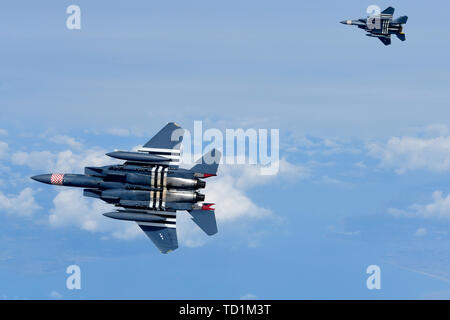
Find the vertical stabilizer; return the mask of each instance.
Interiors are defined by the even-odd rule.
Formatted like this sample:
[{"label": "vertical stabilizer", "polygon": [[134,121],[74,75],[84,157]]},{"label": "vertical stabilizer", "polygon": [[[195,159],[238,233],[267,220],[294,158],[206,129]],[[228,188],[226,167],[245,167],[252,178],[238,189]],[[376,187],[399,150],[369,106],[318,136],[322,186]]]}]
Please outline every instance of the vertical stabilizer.
[{"label": "vertical stabilizer", "polygon": [[202,174],[204,178],[205,177],[218,175],[217,174],[217,172],[219,164],[221,157],[221,153],[218,149],[213,149],[207,153],[204,154],[202,158],[198,160],[196,165],[189,170],[197,174]]}]

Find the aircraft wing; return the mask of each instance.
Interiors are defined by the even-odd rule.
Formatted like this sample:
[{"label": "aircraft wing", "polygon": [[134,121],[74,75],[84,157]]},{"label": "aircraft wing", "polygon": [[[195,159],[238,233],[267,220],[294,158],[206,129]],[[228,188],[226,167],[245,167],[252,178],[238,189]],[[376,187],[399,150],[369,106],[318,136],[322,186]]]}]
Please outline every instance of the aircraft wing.
[{"label": "aircraft wing", "polygon": [[177,239],[176,226],[169,226],[169,227],[152,223],[148,223],[139,221],[137,221],[138,225],[162,253],[167,253],[174,250],[178,248],[178,243]]},{"label": "aircraft wing", "polygon": [[393,7],[389,7],[382,11],[381,13],[381,17],[382,19],[386,19],[391,21],[393,17],[395,10]]},{"label": "aircraft wing", "polygon": [[181,128],[178,124],[172,122],[169,123],[163,128],[154,136],[143,146],[144,148],[167,149],[175,149],[179,150],[182,139],[185,130]]},{"label": "aircraft wing", "polygon": [[383,44],[387,46],[391,44],[391,38],[389,38],[391,37],[381,36],[377,38],[383,43]]},{"label": "aircraft wing", "polygon": [[180,158],[181,150],[180,152],[181,144],[183,139],[184,129],[174,122],[170,122],[164,127],[137,151],[142,152],[155,156],[160,156],[171,160],[159,163],[157,162],[152,163],[155,165],[161,165],[165,166],[178,167],[180,162]]}]

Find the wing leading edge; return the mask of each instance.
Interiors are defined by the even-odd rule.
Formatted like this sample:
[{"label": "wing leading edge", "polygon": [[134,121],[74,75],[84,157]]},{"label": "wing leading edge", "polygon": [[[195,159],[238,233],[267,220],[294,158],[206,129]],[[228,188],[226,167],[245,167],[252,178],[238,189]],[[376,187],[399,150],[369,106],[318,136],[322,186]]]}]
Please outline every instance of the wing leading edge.
[{"label": "wing leading edge", "polygon": [[387,8],[383,11],[381,12],[381,16],[384,18],[390,19],[391,21],[393,14],[394,16],[395,9],[393,7],[389,7]]},{"label": "wing leading edge", "polygon": [[172,122],[169,123],[163,128],[154,136],[143,146],[144,148],[165,149],[174,149],[179,150],[182,142],[184,131],[178,124]]},{"label": "wing leading edge", "polygon": [[[144,153],[156,157],[161,157],[166,160],[158,162],[155,160],[152,164],[156,165],[160,164],[160,165],[173,167],[177,168],[179,166],[181,155],[181,144],[183,140],[184,129],[174,122],[170,122],[164,127],[138,150],[139,153]],[[134,161],[141,165],[142,161]]]}]

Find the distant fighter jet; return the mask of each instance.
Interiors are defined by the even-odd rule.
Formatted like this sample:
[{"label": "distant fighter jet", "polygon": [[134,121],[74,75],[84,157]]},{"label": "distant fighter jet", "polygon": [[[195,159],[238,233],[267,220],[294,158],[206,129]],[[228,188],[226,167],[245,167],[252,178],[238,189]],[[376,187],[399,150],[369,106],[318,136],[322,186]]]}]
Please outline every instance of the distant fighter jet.
[{"label": "distant fighter jet", "polygon": [[391,44],[391,35],[394,34],[402,41],[406,41],[406,37],[403,31],[403,24],[406,24],[408,18],[407,16],[403,16],[393,20],[393,15],[395,10],[393,7],[389,7],[380,13],[381,14],[363,19],[341,21],[342,24],[355,25],[362,29],[366,30],[369,33],[365,34],[370,37],[376,37],[387,46]]},{"label": "distant fighter jet", "polygon": [[221,154],[218,150],[214,149],[207,153],[190,169],[179,168],[180,154],[180,145],[182,141],[184,130],[175,123],[169,123],[141,148],[138,152],[116,151],[106,154],[111,157],[126,161],[122,164],[99,167],[85,167],[85,174],[44,174],[31,177],[38,182],[49,184],[84,188],[84,196],[97,198],[121,208],[113,212],[103,213],[106,217],[122,220],[135,221],[162,253],[167,253],[178,248],[176,228],[176,210],[187,210],[196,224],[208,235],[217,234],[217,226],[215,216],[215,210],[212,203],[204,203],[205,196],[197,191],[201,188],[205,188],[206,184],[203,179],[216,175]]}]

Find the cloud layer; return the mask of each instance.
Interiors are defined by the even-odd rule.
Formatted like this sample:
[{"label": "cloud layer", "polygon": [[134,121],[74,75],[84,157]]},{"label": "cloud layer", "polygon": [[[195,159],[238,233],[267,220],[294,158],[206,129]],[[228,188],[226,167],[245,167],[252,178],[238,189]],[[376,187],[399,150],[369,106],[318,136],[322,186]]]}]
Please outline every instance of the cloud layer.
[{"label": "cloud layer", "polygon": [[105,218],[102,214],[114,210],[114,207],[101,201],[84,197],[81,189],[62,189],[53,200],[53,207],[48,218],[49,224],[54,227],[76,227],[87,231],[108,233],[115,238],[120,239],[131,239],[140,234],[140,228],[135,224]]},{"label": "cloud layer", "polygon": [[6,195],[0,192],[0,210],[4,210],[9,213],[17,214],[19,216],[30,216],[40,207],[36,204],[34,196],[34,192],[31,188],[27,187],[21,191],[18,195]]},{"label": "cloud layer", "polygon": [[391,208],[387,211],[391,214],[398,217],[424,218],[427,219],[450,219],[450,194],[444,197],[442,191],[435,191],[432,195],[433,202],[425,205],[417,204],[411,205],[408,210],[406,210]]},{"label": "cloud layer", "polygon": [[14,152],[11,157],[11,162],[16,165],[22,165],[27,166],[34,170],[42,170],[48,172],[58,172],[62,173],[71,172],[82,172],[86,166],[102,166],[109,163],[113,163],[116,161],[105,156],[105,150],[95,148],[76,153],[72,152],[74,151],[69,150],[58,152],[43,151],[23,152]]},{"label": "cloud layer", "polygon": [[445,172],[450,171],[450,137],[442,137],[430,138],[402,137],[392,137],[385,144],[373,143],[368,145],[369,155],[381,160],[380,166],[386,168],[394,168],[398,174],[402,174],[408,171],[422,169],[438,172]]}]

